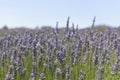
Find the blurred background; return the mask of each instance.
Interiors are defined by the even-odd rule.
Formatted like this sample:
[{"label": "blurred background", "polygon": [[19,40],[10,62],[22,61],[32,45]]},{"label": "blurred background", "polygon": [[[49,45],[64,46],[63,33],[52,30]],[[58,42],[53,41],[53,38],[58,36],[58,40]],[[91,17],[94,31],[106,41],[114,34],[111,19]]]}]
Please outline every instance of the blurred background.
[{"label": "blurred background", "polygon": [[73,22],[76,26],[78,23],[79,27],[80,28],[84,28],[89,27],[92,23],[93,17],[96,16],[96,21],[95,25],[105,25],[113,27],[119,27],[120,23],[120,4],[119,6],[120,0],[82,0],[0,0],[0,28],[6,26],[9,28],[18,28],[20,27],[33,28],[45,26],[48,26],[55,27],[56,21],[60,22],[59,23],[59,27],[65,27],[67,18],[69,15],[70,19],[70,24],[71,26]]}]

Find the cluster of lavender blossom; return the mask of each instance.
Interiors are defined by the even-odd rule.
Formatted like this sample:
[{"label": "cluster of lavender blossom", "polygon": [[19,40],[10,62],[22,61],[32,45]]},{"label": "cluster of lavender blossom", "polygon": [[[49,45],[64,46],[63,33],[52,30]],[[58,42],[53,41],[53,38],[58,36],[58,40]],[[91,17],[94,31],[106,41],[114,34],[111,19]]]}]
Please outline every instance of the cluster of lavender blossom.
[{"label": "cluster of lavender blossom", "polygon": [[0,38],[0,80],[116,80],[120,79],[119,74],[120,76],[120,40],[119,35],[115,29],[109,28],[103,31],[100,31],[94,28],[94,25],[95,19],[93,20],[93,24],[91,28],[89,29],[78,29],[78,26],[75,27],[73,23],[71,28],[70,26],[69,28],[69,17],[67,21],[66,27],[67,28],[63,29],[58,28],[58,23],[57,21],[56,28],[48,29],[42,29],[32,30],[28,29],[23,33],[19,31],[10,31],[12,32],[1,37]]}]

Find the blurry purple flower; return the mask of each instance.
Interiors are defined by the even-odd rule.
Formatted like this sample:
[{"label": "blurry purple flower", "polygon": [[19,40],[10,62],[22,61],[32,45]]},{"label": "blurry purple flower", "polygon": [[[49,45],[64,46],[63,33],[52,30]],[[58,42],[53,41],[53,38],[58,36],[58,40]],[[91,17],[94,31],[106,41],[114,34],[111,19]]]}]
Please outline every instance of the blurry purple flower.
[{"label": "blurry purple flower", "polygon": [[40,80],[45,80],[45,75],[46,74],[42,73],[40,75]]},{"label": "blurry purple flower", "polygon": [[5,80],[12,80],[12,75],[11,74],[7,74]]}]

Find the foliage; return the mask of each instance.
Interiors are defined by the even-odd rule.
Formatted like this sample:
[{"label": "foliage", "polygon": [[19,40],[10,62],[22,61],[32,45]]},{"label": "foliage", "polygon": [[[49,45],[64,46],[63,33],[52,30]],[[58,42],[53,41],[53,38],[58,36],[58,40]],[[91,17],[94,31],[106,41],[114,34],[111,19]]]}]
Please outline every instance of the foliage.
[{"label": "foliage", "polygon": [[83,29],[79,30],[79,29],[72,26],[72,28],[68,27],[69,21],[66,22],[68,22],[66,28],[62,29],[58,28],[58,24],[55,28],[44,28],[32,30],[33,29],[27,29],[23,30],[17,29],[8,29],[6,34],[2,34],[0,38],[0,80],[116,80],[120,79],[119,74],[120,76],[120,42],[119,35],[116,30],[116,29],[111,28],[107,28],[103,29],[100,30],[94,27],[87,29]]}]

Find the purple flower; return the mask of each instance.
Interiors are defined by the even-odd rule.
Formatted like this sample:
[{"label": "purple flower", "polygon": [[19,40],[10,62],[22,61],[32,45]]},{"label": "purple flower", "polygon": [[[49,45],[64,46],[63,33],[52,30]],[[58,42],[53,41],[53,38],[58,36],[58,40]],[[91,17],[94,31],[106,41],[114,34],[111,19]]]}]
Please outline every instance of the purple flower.
[{"label": "purple flower", "polygon": [[40,80],[45,80],[45,75],[46,74],[42,73],[40,75]]},{"label": "purple flower", "polygon": [[7,74],[5,80],[12,80],[12,75],[11,74]]}]

